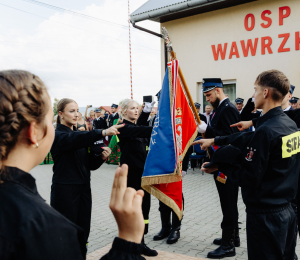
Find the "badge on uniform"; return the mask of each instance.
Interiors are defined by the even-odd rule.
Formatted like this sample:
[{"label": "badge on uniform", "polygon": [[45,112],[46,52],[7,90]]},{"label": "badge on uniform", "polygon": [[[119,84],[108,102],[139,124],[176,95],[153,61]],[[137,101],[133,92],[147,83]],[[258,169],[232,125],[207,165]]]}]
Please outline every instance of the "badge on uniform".
[{"label": "badge on uniform", "polygon": [[247,147],[247,151],[248,149],[249,151],[246,156],[245,159],[250,162],[251,161],[253,160],[254,155],[256,151],[256,149],[254,149],[251,147],[252,148]]},{"label": "badge on uniform", "polygon": [[226,175],[225,175],[221,172],[220,171],[216,179],[216,180],[224,184],[226,183],[227,177]]}]

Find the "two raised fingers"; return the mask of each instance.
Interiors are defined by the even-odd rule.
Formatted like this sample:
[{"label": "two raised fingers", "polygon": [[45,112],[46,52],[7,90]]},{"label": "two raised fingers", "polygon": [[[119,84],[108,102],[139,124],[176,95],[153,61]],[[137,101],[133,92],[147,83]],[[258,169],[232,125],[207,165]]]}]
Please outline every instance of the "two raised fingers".
[{"label": "two raised fingers", "polygon": [[110,207],[112,211],[119,210],[125,211],[130,210],[132,207],[134,210],[139,209],[141,210],[142,201],[143,195],[144,197],[144,192],[141,190],[136,191],[135,189],[131,188],[127,188],[127,184],[128,166],[124,164],[116,170],[111,196]]}]

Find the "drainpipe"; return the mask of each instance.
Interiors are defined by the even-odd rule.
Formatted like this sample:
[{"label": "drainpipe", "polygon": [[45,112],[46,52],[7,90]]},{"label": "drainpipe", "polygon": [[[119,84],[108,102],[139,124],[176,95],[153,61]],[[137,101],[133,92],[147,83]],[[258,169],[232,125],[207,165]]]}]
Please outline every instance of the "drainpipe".
[{"label": "drainpipe", "polygon": [[[139,26],[135,25],[135,23],[131,21],[132,24],[134,28],[135,28],[148,33],[154,35],[158,37],[163,38],[162,34],[159,34],[155,32],[149,30]],[[164,44],[164,48],[165,60],[165,71],[167,68],[168,57],[166,44]]]}]

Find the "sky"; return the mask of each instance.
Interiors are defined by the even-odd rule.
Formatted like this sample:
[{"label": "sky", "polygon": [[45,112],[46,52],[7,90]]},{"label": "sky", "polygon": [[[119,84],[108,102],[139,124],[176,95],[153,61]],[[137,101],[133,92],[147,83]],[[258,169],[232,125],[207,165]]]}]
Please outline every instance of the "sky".
[{"label": "sky", "polygon": [[[122,99],[129,98],[131,94],[130,81],[128,21],[128,1],[122,0],[39,0],[44,3],[67,9],[103,20],[89,19],[65,12],[47,8],[22,0],[0,0],[0,70],[17,69],[28,70],[41,78],[47,86],[51,99],[73,98],[81,108],[89,104],[94,107],[111,105],[113,103],[119,103]],[[143,95],[155,95],[161,88],[160,38],[156,37],[131,27],[132,56],[133,98],[141,104]],[[160,30],[159,23],[148,21],[138,23],[138,25],[157,32]],[[130,0],[130,12],[134,11],[147,0]]]}]

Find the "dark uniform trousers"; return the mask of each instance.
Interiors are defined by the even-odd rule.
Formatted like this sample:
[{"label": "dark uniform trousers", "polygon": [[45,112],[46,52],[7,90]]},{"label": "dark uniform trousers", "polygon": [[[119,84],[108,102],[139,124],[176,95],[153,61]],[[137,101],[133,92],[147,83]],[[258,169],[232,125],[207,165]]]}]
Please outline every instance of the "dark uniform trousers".
[{"label": "dark uniform trousers", "polygon": [[[135,189],[136,190],[142,189],[141,184],[141,180],[143,173],[143,169],[141,168],[134,168],[130,167],[128,171],[127,183],[127,187],[130,187]],[[149,215],[151,203],[151,198],[150,194],[146,191],[144,191],[144,195],[142,205],[142,210],[145,223],[145,229],[144,234],[147,234],[148,232],[149,220]]]},{"label": "dark uniform trousers", "polygon": [[90,184],[78,185],[70,185],[53,183],[51,189],[51,196],[50,205],[68,219],[83,229],[85,233],[85,243],[87,243],[90,231],[91,219],[92,198]]},{"label": "dark uniform trousers", "polygon": [[[221,229],[238,229],[238,209],[237,205],[238,197],[238,193],[239,187],[227,178],[226,183],[224,184],[216,180],[218,172],[214,172],[214,177],[220,200],[221,207],[223,215],[223,219],[221,223]],[[236,123],[240,121],[240,115],[236,108],[230,103],[229,99],[225,99],[213,113],[211,116],[211,126],[208,126],[206,133],[206,138],[215,138],[216,136],[220,136],[229,135],[234,133],[239,132],[237,128],[231,128],[230,125]]]},{"label": "dark uniform trousers", "polygon": [[247,238],[248,260],[294,260],[294,255],[296,243],[295,235],[296,220],[296,216],[292,207],[289,205],[283,208],[268,210],[258,213],[247,213]]},{"label": "dark uniform trousers", "polygon": [[[160,201],[159,202],[159,209],[161,216],[162,224],[162,228],[167,229],[171,229],[169,228],[176,229],[180,229],[182,220],[183,219],[179,220],[179,219],[175,212],[168,206]],[[182,195],[183,203],[183,211],[184,209],[184,198]],[[172,213],[172,222],[170,226],[170,219]]]},{"label": "dark uniform trousers", "polygon": [[237,229],[238,227],[238,209],[237,205],[238,199],[238,195],[239,187],[231,181],[232,180],[227,179],[225,184],[222,183],[216,180],[218,174],[216,172],[214,177],[215,183],[218,191],[223,217],[221,224],[221,228],[224,229]]}]

